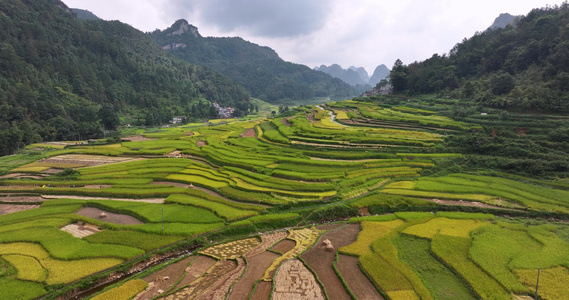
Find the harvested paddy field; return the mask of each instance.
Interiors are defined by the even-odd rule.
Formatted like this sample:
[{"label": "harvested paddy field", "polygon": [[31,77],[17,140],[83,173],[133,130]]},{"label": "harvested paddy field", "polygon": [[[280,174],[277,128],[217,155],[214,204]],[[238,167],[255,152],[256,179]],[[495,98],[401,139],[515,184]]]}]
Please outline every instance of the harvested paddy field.
[{"label": "harvested paddy field", "polygon": [[[359,232],[359,227],[356,223],[336,228],[331,228],[329,231],[322,235],[318,244],[300,256],[307,265],[315,272],[327,293],[328,299],[351,299],[349,295],[344,288],[341,281],[338,277],[333,268],[333,264],[336,257],[336,249],[340,247],[347,246],[355,241]],[[319,229],[323,230],[321,225]]]},{"label": "harvested paddy field", "polygon": [[9,214],[17,212],[22,211],[39,208],[40,206],[41,205],[36,205],[16,204],[0,204],[0,215]]}]

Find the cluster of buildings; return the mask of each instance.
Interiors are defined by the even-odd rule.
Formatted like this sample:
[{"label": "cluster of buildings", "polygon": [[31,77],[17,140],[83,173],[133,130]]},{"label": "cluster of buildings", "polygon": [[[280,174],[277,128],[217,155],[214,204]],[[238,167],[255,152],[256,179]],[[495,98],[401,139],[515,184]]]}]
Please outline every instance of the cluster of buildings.
[{"label": "cluster of buildings", "polygon": [[234,109],[230,107],[222,107],[218,104],[217,103],[213,103],[213,105],[217,110],[220,118],[229,118],[233,117]]}]

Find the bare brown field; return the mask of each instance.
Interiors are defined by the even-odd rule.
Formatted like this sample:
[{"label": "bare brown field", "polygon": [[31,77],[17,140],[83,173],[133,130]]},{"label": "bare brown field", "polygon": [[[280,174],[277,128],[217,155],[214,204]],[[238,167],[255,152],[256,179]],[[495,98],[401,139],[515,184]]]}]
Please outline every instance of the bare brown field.
[{"label": "bare brown field", "polygon": [[256,281],[263,276],[264,272],[279,255],[275,253],[267,251],[263,252],[247,259],[247,269],[242,277],[236,282],[231,291],[229,295],[228,300],[234,300],[247,299],[251,293]]},{"label": "bare brown field", "polygon": [[[330,300],[341,299],[347,300],[351,299],[349,295],[344,288],[341,281],[333,270],[332,265],[335,259],[335,250],[341,247],[349,245],[355,241],[359,232],[359,224],[351,224],[326,232],[320,239],[319,243],[315,246],[301,255],[301,257],[308,266],[315,272],[322,283]],[[328,250],[325,241],[329,241],[333,248]],[[323,230],[320,226],[318,229]]]},{"label": "bare brown field", "polygon": [[187,269],[189,264],[194,257],[192,256],[178,262],[170,265],[163,269],[147,277],[143,278],[149,285],[145,291],[138,295],[136,299],[141,300],[149,300],[162,293],[167,291],[173,287],[179,279],[183,276]]},{"label": "bare brown field", "polygon": [[270,250],[278,253],[283,254],[287,252],[292,250],[296,245],[296,242],[292,240],[288,239],[284,239],[272,247],[271,246]]},{"label": "bare brown field", "polygon": [[180,282],[174,289],[178,289],[185,286],[190,284],[199,278],[218,261],[208,256],[199,255],[194,259],[193,259],[188,267],[187,264],[185,270],[186,274]]},{"label": "bare brown field", "polygon": [[336,267],[356,299],[367,300],[371,300],[384,299],[375,287],[361,270],[358,265],[358,258],[356,257],[338,254],[338,262],[336,263]]},{"label": "bare brown field", "polygon": [[[280,300],[285,299],[318,299],[345,300],[352,299],[332,267],[337,249],[355,242],[360,229],[358,224],[335,223],[320,225],[315,227],[276,232],[217,245],[201,250],[199,255],[171,265],[145,278],[150,285],[146,291],[138,295],[136,300],[163,299],[167,300],[190,299],[205,299],[209,300],[224,299],[232,300],[247,299],[265,300],[270,299]],[[357,257],[338,255],[337,268],[352,292],[359,299],[383,299],[375,287],[359,268]],[[286,253],[281,255],[275,252]]]},{"label": "bare brown field", "polygon": [[242,133],[240,135],[241,138],[248,137],[254,137],[256,136],[256,132],[255,132],[254,128],[250,128],[246,130]]},{"label": "bare brown field", "polygon": [[8,214],[21,211],[33,209],[38,208],[41,206],[39,205],[30,205],[10,204],[0,204],[0,215]]}]

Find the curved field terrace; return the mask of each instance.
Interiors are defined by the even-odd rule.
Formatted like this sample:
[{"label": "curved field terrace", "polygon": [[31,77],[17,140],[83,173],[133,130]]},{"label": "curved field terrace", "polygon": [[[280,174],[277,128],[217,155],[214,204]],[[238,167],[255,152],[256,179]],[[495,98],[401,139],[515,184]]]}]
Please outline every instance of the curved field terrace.
[{"label": "curved field terrace", "polygon": [[[136,130],[140,136],[112,144],[68,144],[39,154],[0,158],[3,175],[0,180],[0,289],[6,299],[71,299],[77,296],[87,299],[115,295],[113,299],[359,299],[513,299],[535,295],[534,277],[539,267],[542,273],[538,292],[540,299],[567,299],[567,288],[558,283],[569,281],[569,187],[566,174],[556,169],[541,177],[523,172],[546,166],[533,164],[515,174],[502,169],[518,165],[498,162],[497,153],[487,156],[466,151],[463,144],[472,144],[475,136],[480,143],[499,143],[501,137],[486,138],[496,123],[478,116],[451,117],[455,102],[447,99],[401,99],[393,95],[332,102],[319,106],[302,106],[272,118],[212,120],[208,123]],[[548,118],[533,123],[530,116],[500,116],[512,128],[527,127],[523,139],[543,138],[564,119]],[[539,143],[532,139],[534,147],[557,147],[554,154],[560,157],[563,147],[551,141]],[[510,133],[511,148],[519,138]]]}]

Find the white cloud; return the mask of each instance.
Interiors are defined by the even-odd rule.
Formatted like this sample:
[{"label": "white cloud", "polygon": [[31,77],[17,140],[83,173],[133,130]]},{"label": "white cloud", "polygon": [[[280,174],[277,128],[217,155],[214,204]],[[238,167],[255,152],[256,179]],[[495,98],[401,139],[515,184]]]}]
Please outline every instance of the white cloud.
[{"label": "white cloud", "polygon": [[139,0],[134,3],[130,0],[62,0],[70,7],[87,9],[104,19],[111,20],[118,19],[144,31],[166,28],[182,17],[197,26],[203,36],[239,36],[256,44],[272,47],[284,60],[305,64],[311,67],[327,64],[338,63],[345,68],[352,65],[365,67],[370,74],[378,64],[386,64],[389,68],[398,57],[406,64],[431,57],[434,53],[445,54],[458,42],[488,28],[499,14],[507,12],[515,15],[526,14],[534,8],[542,7],[548,4],[560,4],[563,0],[503,0],[499,1],[483,0],[475,1],[441,0],[430,1],[410,0],[389,1],[379,0],[289,0]]}]

